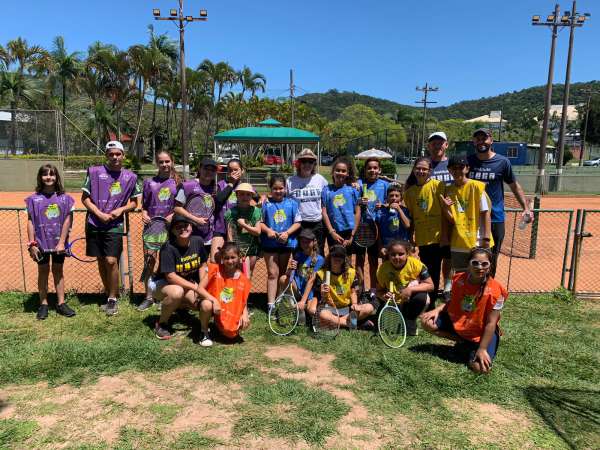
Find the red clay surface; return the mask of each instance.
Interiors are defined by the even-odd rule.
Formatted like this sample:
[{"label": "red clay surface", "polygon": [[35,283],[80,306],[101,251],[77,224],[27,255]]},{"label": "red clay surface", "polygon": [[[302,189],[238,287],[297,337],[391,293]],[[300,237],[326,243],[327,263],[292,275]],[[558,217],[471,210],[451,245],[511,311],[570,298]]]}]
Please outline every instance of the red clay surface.
[{"label": "red clay surface", "polygon": [[[549,213],[538,214],[538,239],[534,258],[510,257],[510,244],[513,240],[513,228],[515,242],[513,254],[523,256],[528,252],[531,235],[531,226],[522,231],[514,227],[514,215],[508,215],[506,223],[506,236],[496,278],[514,292],[526,292],[547,291],[560,287],[565,249],[568,238],[567,269],[570,264],[576,211],[569,230],[569,213]],[[0,228],[4,238],[0,244],[0,253],[3,269],[0,275],[0,291],[13,290],[32,292],[37,290],[37,271],[26,250],[26,212],[0,211]],[[573,210],[582,209],[599,210],[587,214],[585,230],[591,232],[592,236],[584,240],[577,284],[578,291],[600,293],[600,282],[595,265],[600,259],[600,196],[563,197],[559,196],[548,196],[542,198],[541,209],[562,209]],[[66,289],[81,292],[102,292],[96,264],[82,263],[72,258],[65,265]],[[143,262],[141,243],[141,215],[136,213],[131,215],[131,239],[133,262],[134,293],[143,292],[143,285],[138,282]],[[0,207],[24,208],[23,199],[30,193],[20,192],[1,192],[0,197]],[[267,276],[262,258],[257,264],[253,280],[253,292],[265,292]],[[83,235],[84,212],[76,212],[71,239]],[[79,194],[72,192],[77,208],[82,208]],[[569,272],[564,275],[568,281]]]}]

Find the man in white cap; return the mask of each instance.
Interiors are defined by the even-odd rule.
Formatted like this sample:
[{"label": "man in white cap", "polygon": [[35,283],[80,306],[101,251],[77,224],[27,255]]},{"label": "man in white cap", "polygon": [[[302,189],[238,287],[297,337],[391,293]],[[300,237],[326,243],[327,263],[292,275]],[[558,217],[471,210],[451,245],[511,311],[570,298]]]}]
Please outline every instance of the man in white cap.
[{"label": "man in white cap", "polygon": [[[446,154],[448,143],[446,134],[442,131],[436,131],[431,134],[428,139],[428,150],[432,163],[431,165],[432,169],[431,177],[440,181],[446,185],[453,185],[453,178],[448,170],[448,158]],[[440,247],[442,259],[442,271],[444,279],[444,297],[445,301],[449,301],[451,288],[451,272],[452,274],[450,245],[444,245]]]},{"label": "man in white cap", "polygon": [[106,144],[105,151],[107,161],[104,165],[89,167],[83,187],[82,202],[87,210],[85,231],[86,237],[86,255],[97,258],[99,271],[107,298],[107,302],[100,307],[108,315],[113,315],[117,313],[117,298],[119,283],[119,272],[118,263],[123,248],[124,218],[126,213],[135,209],[141,192],[140,188],[137,182],[137,175],[126,169],[122,168],[124,157],[124,147],[119,141],[110,141]]}]

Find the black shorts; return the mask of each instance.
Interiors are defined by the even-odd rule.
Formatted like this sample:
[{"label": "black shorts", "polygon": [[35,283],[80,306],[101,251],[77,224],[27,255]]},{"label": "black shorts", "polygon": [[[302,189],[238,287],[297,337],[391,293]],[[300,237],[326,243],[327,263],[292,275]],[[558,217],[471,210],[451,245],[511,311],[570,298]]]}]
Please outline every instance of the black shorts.
[{"label": "black shorts", "polygon": [[263,255],[271,253],[272,254],[290,254],[292,253],[294,249],[287,247],[282,247],[266,248],[262,248]]},{"label": "black shorts", "polygon": [[353,241],[351,245],[352,249],[352,254],[360,255],[364,255],[366,253],[373,258],[378,258],[380,251],[379,243],[377,242],[371,246],[367,248],[359,246]]},{"label": "black shorts", "polygon": [[214,231],[213,233],[213,237],[220,237],[225,239],[226,237],[226,233],[224,232],[220,232]]},{"label": "black shorts", "polygon": [[[337,234],[341,236],[345,240],[351,239],[352,234],[352,230],[345,230],[343,231],[336,231]],[[335,241],[329,232],[326,236],[329,251],[333,245],[341,245]],[[356,253],[355,245],[353,241],[346,249],[348,256],[352,255]]]},{"label": "black shorts", "polygon": [[64,264],[65,257],[66,257],[65,253],[45,252],[41,252],[41,259],[36,263],[39,265],[48,265],[51,259],[53,265],[60,265]]},{"label": "black shorts", "polygon": [[86,228],[85,235],[86,233],[86,255],[93,257],[114,257],[119,258],[123,249],[123,234],[116,232],[99,231]]},{"label": "black shorts", "polygon": [[444,259],[451,259],[451,249],[449,245],[445,245],[447,246],[440,246],[440,254],[443,260]]}]

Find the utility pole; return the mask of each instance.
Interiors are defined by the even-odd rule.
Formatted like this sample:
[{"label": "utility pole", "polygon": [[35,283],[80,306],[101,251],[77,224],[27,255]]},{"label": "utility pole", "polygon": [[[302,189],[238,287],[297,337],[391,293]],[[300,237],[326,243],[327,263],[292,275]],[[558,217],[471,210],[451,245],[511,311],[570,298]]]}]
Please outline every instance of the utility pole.
[{"label": "utility pole", "polygon": [[551,103],[555,52],[556,44],[556,40],[558,32],[559,20],[558,16],[560,7],[556,3],[554,11],[547,17],[546,21],[542,21],[539,15],[532,16],[532,25],[541,25],[551,27],[552,33],[548,74],[545,96],[544,113],[538,158],[538,173],[536,183],[536,194],[543,195],[547,191],[544,185],[546,152],[549,118]]},{"label": "utility pole", "polygon": [[576,27],[582,27],[589,14],[579,14],[576,10],[576,0],[573,0],[572,7],[572,11],[566,11],[561,18],[561,23],[570,28],[570,32],[567,63],[566,70],[562,112],[559,138],[558,149],[558,158],[556,162],[557,180],[556,187],[556,191],[560,192],[562,187],[562,179],[566,125],[568,117],[568,108],[570,85],[570,77],[572,58],[574,39],[574,32]]},{"label": "utility pole", "polygon": [[201,9],[198,18],[190,15],[185,16],[183,9],[183,0],[179,0],[179,9],[169,9],[169,17],[161,17],[160,9],[153,9],[153,15],[156,20],[165,20],[174,22],[179,30],[179,41],[180,53],[179,57],[180,67],[181,103],[182,110],[181,119],[181,146],[182,154],[183,174],[184,180],[189,174],[189,155],[187,139],[188,130],[187,113],[188,108],[187,103],[186,68],[185,61],[185,26],[196,21],[207,21],[207,10]]},{"label": "utility pole", "polygon": [[423,104],[423,112],[422,133],[422,137],[421,156],[425,155],[426,129],[426,123],[427,105],[437,103],[436,101],[427,101],[429,91],[430,92],[436,92],[440,89],[437,87],[432,87],[426,82],[425,87],[416,87],[416,90],[424,93],[423,98],[415,103],[419,103]]},{"label": "utility pole", "polygon": [[588,94],[586,105],[586,111],[583,137],[581,141],[581,150],[579,162],[579,166],[581,167],[585,158],[585,144],[587,136],[588,123],[590,104],[592,95],[596,94],[600,94],[600,91],[595,91],[591,89],[587,90],[583,90],[582,92]]},{"label": "utility pole", "polygon": [[295,102],[295,88],[293,76],[293,69],[290,69],[290,86],[289,88],[290,92],[290,96],[291,118],[291,127],[294,128],[295,124]]}]

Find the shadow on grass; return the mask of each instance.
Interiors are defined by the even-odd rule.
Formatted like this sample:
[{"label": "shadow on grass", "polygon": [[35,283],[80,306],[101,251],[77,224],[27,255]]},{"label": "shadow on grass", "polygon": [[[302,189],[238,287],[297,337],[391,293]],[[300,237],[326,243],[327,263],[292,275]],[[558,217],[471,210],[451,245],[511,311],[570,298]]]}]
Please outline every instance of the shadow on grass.
[{"label": "shadow on grass", "polygon": [[468,354],[460,346],[458,347],[452,344],[446,345],[427,343],[429,344],[420,344],[409,347],[408,350],[417,353],[427,353],[434,356],[449,362],[463,365],[467,362]]},{"label": "shadow on grass", "polygon": [[600,391],[580,389],[564,389],[549,387],[529,386],[524,391],[525,395],[531,405],[551,429],[572,449],[589,448],[600,448],[600,435],[598,431],[600,427]]},{"label": "shadow on grass", "polygon": [[7,401],[3,400],[0,399],[0,413],[7,408],[8,408],[9,404]]},{"label": "shadow on grass", "polygon": [[[28,313],[37,312],[40,304],[39,295],[36,293],[26,295],[23,302],[23,312]],[[77,294],[76,297],[79,303],[83,305],[88,305],[92,304],[100,305],[105,299],[99,294]],[[51,309],[55,308],[57,304],[57,298],[55,293],[48,293],[48,301]],[[66,300],[69,301],[70,294],[66,294]]]}]

